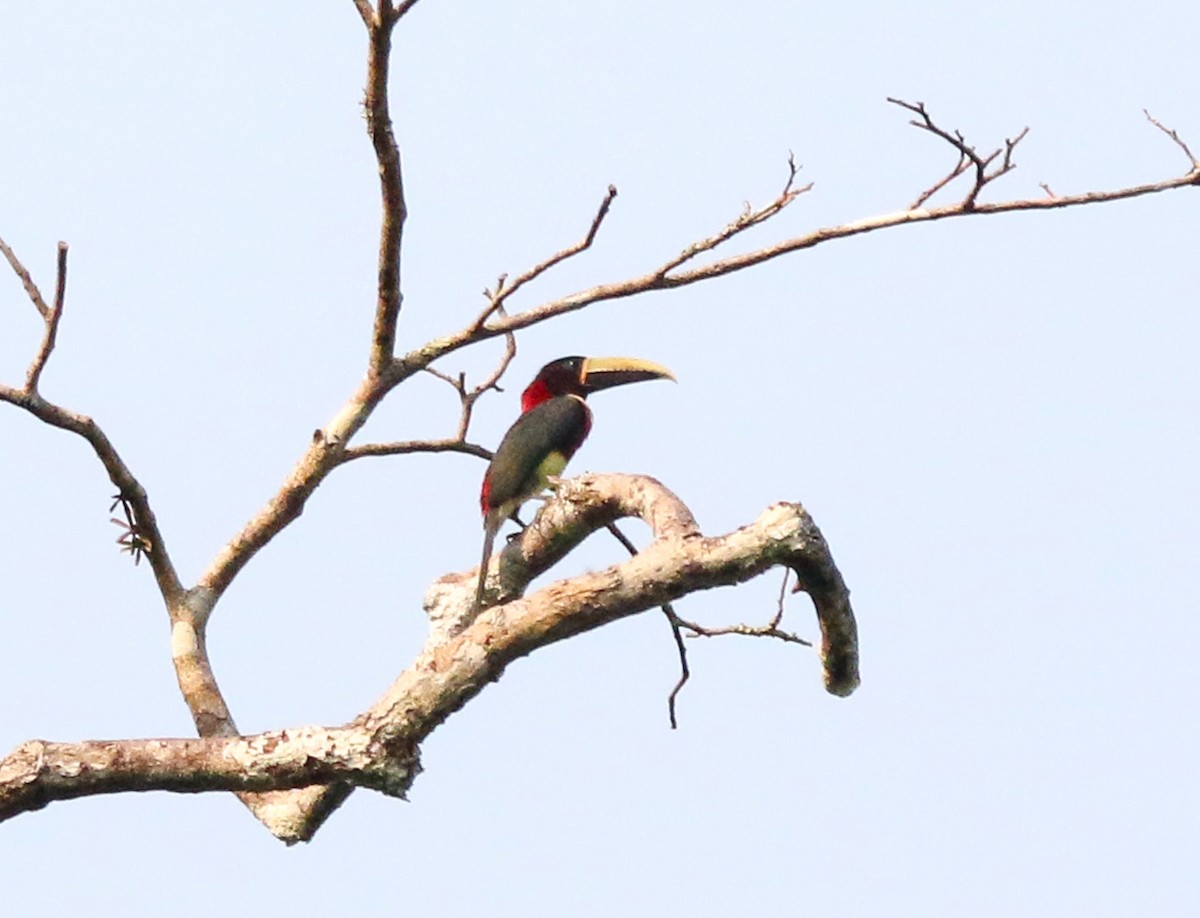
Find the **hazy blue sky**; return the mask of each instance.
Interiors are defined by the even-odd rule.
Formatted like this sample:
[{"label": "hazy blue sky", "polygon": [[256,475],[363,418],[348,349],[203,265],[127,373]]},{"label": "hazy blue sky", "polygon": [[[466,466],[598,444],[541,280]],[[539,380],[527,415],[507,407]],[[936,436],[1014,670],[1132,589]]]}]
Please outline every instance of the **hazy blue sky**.
[{"label": "hazy blue sky", "polygon": [[[848,700],[825,695],[811,650],[734,638],[695,644],[677,732],[668,730],[665,702],[678,662],[661,614],[648,614],[530,656],[431,737],[410,804],[358,792],[306,848],[283,849],[229,796],[127,796],[62,803],[0,825],[0,897],[5,913],[472,915],[1182,916],[1200,914],[1196,559],[1200,208],[1191,189],[1129,203],[911,227],[835,243],[702,287],[604,305],[522,335],[508,391],[481,402],[474,437],[492,445],[515,416],[518,388],[544,361],[568,353],[633,354],[668,364],[680,382],[597,395],[595,432],[571,469],[649,472],[677,491],[714,535],[749,521],[776,499],[802,500],[822,527],[853,593],[861,629],[863,687]],[[1194,12],[1179,4],[909,4],[422,2],[397,31],[393,96],[411,203],[401,346],[461,327],[482,305],[481,289],[579,238],[609,182],[621,190],[596,249],[529,290],[516,306],[651,268],[780,188],[789,149],[817,187],[745,246],[902,207],[953,164],[953,155],[884,98],[924,100],[941,123],[987,149],[1029,125],[1015,171],[987,199],[1112,188],[1185,173],[1184,155],[1143,119],[1144,106],[1200,149]],[[360,110],[365,34],[352,2],[7,4],[0,18],[0,232],[49,289],[57,240],[72,244],[66,317],[44,395],[97,417],[148,488],[182,574],[190,581],[263,501],[362,375],[373,300],[378,181]],[[345,721],[370,703],[417,652],[426,631],[419,600],[431,579],[477,563],[479,460],[421,456],[354,463],[329,479],[299,522],[254,560],[216,611],[209,635],[215,668],[243,730]],[[191,734],[170,666],[166,620],[149,571],[118,554],[107,506],[113,489],[83,443],[0,405],[0,748],[28,740]],[[370,440],[449,434],[457,407],[445,385],[424,377],[395,395],[364,432]],[[0,277],[0,380],[18,383],[41,332],[16,278]],[[712,623],[769,618],[779,580],[774,577],[684,601],[680,613]],[[562,564],[562,575],[619,559],[620,548],[598,538]],[[483,372],[500,351],[497,343],[446,360],[443,370]],[[817,631],[807,598],[791,599],[785,624],[811,637]]]}]

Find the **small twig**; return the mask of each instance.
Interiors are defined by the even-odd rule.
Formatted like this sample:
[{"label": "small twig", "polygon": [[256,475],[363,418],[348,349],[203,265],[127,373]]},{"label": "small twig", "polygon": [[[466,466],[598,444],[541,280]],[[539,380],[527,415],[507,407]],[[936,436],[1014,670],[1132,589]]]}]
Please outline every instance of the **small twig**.
[{"label": "small twig", "polygon": [[[515,334],[511,332],[505,332],[506,345],[505,350],[492,373],[472,389],[467,390],[465,373],[460,372],[455,378],[433,367],[423,367],[424,371],[445,382],[454,389],[460,399],[460,417],[454,441],[465,444],[475,404],[488,391],[503,391],[498,383],[508,369],[516,355],[517,349]],[[497,308],[501,315],[507,315],[502,306]]]},{"label": "small twig", "polygon": [[40,377],[55,345],[57,332],[64,305],[67,267],[67,257],[68,247],[65,242],[59,242],[57,252],[57,275],[55,295],[49,314],[45,318],[45,332],[40,347],[27,373],[25,390],[31,393],[36,392]]},{"label": "small twig", "polygon": [[813,182],[798,188],[794,187],[796,177],[800,168],[795,161],[794,154],[789,151],[788,160],[788,176],[783,188],[776,198],[755,212],[747,203],[742,214],[713,236],[692,243],[677,256],[660,267],[657,273],[659,277],[664,277],[671,271],[702,253],[710,251],[741,233],[770,219],[781,211],[800,195],[812,189]]},{"label": "small twig", "polygon": [[775,638],[790,643],[812,646],[811,642],[779,628],[784,612],[784,606],[788,581],[791,570],[786,568],[781,585],[775,614],[766,625],[756,626],[741,624],[716,628],[708,628],[686,620],[676,618],[676,623],[692,632],[688,637],[711,637],[732,634],[747,636]]},{"label": "small twig", "polygon": [[1013,154],[1017,145],[1028,135],[1030,129],[1026,126],[1013,139],[1005,138],[1004,155],[1000,166],[985,176],[985,184],[994,180],[1016,168],[1016,164],[1013,160]]},{"label": "small twig", "polygon": [[427,373],[445,382],[458,392],[460,396],[465,396],[465,375],[461,373],[455,377],[431,367],[426,367],[422,369]]},{"label": "small twig", "polygon": [[775,638],[788,643],[793,643],[805,646],[812,646],[812,642],[802,638],[791,632],[784,631],[770,624],[755,626],[740,624],[715,628],[708,628],[684,619],[680,619],[679,623],[691,632],[687,637],[714,637],[728,635],[734,635]]},{"label": "small twig", "polygon": [[777,627],[781,622],[784,612],[784,606],[786,598],[786,590],[789,578],[792,572],[790,569],[785,568],[783,577],[781,583],[779,595],[777,601],[777,608],[775,616],[771,619],[770,626]]},{"label": "small twig", "polygon": [[0,237],[0,249],[14,272],[20,279],[27,295],[44,320],[49,319],[50,309],[46,304],[39,289],[28,271],[5,241]]},{"label": "small twig", "polygon": [[503,311],[505,301],[524,286],[558,264],[590,248],[618,193],[617,188],[610,184],[604,197],[584,237],[578,242],[560,251],[532,267],[508,284],[506,274],[502,274],[498,280],[495,291],[485,291],[485,295],[489,297],[489,304],[473,323],[472,330],[476,331],[482,328],[493,315]]},{"label": "small twig", "polygon": [[[489,376],[463,397],[459,425],[457,432],[458,438],[465,441],[475,405],[479,398],[488,391],[502,391],[498,383],[508,369],[516,355],[517,351],[515,334],[511,332],[505,333],[506,345],[505,351],[495,369]],[[502,306],[499,311],[504,315]]]},{"label": "small twig", "polygon": [[681,676],[668,696],[669,718],[671,729],[677,729],[676,706],[676,700],[679,693],[690,678],[690,671],[687,658],[686,648],[681,631],[681,623],[670,602],[661,607],[670,625],[679,656],[681,669]]},{"label": "small twig", "polygon": [[1057,197],[1050,186],[1045,182],[1040,182],[1039,187],[1045,192],[1048,197],[1052,199]]},{"label": "small twig", "polygon": [[965,171],[970,166],[970,160],[960,152],[958,161],[954,168],[945,176],[920,194],[909,206],[908,210],[915,210],[923,206],[925,202]]},{"label": "small twig", "polygon": [[[950,133],[935,123],[922,102],[911,103],[888,96],[887,101],[918,115],[920,120],[912,119],[909,123],[944,140],[956,149],[960,157],[958,163],[948,175],[921,194],[909,209],[916,209],[924,204],[931,196],[969,168],[974,168],[975,176],[973,186],[961,202],[963,209],[969,211],[974,209],[978,196],[985,186],[1016,167],[1012,157],[1016,146],[1028,134],[1029,128],[1024,128],[1014,139],[1005,139],[1004,146],[983,157],[971,146],[967,144],[961,132]],[[1003,153],[1000,164],[990,174],[986,168]]]},{"label": "small twig", "polygon": [[1184,153],[1188,158],[1192,166],[1193,170],[1200,169],[1200,163],[1193,154],[1187,145],[1180,137],[1176,131],[1168,128],[1163,124],[1152,116],[1147,109],[1143,109],[1144,114],[1151,124],[1167,135]]},{"label": "small twig", "polygon": [[[680,678],[668,696],[669,723],[672,729],[677,729],[676,700],[679,693],[690,678],[690,671],[687,659],[687,651],[680,629],[681,621],[675,612],[671,603],[666,603],[661,607],[671,628],[679,656],[681,671]],[[615,522],[608,522],[605,528],[624,546],[631,556],[636,556],[638,552],[637,548],[619,528]]]},{"label": "small twig", "polygon": [[463,441],[457,437],[440,439],[401,441],[386,443],[375,443],[349,447],[342,452],[341,461],[345,462],[369,456],[387,456],[420,453],[431,453],[454,452],[475,456],[489,461],[494,454],[483,446]]}]

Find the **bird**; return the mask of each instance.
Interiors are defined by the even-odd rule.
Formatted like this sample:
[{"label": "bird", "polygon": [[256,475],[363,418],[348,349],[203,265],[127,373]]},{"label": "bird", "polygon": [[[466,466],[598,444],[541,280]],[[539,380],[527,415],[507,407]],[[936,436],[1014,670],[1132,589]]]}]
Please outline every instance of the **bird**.
[{"label": "bird", "polygon": [[525,501],[545,490],[562,471],[587,437],[592,427],[592,413],[585,400],[590,393],[620,385],[657,379],[676,380],[673,374],[661,365],[637,358],[568,356],[546,363],[521,395],[521,414],[504,436],[490,462],[482,482],[481,501],[485,534],[475,601],[475,612],[483,608],[486,578],[496,535],[506,518],[521,523],[516,512]]}]

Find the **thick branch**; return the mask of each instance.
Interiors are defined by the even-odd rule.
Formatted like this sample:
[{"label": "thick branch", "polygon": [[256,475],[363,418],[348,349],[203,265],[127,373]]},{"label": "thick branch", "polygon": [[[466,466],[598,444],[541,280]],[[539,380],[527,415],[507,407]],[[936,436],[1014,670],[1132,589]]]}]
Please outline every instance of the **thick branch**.
[{"label": "thick branch", "polygon": [[472,620],[474,572],[446,576],[432,586],[425,601],[432,625],[430,638],[423,652],[373,707],[344,728],[293,728],[252,737],[197,740],[148,740],[70,744],[26,743],[0,764],[0,819],[37,808],[51,801],[95,794],[145,790],[237,790],[278,837],[290,842],[308,839],[356,785],[402,797],[419,771],[417,746],[433,729],[502,674],[508,663],[541,647],[700,590],[743,582],[776,565],[796,570],[813,600],[824,639],[822,651],[827,689],[846,695],[858,684],[856,632],[847,594],[819,531],[800,505],[782,502],[767,509],[755,522],[723,536],[704,538],[685,504],[657,481],[639,475],[589,475],[565,481],[521,537],[496,559],[504,592],[518,592],[590,533],[623,516],[638,516],[652,528],[653,542],[636,556],[604,570],[553,583],[533,595],[488,609]]},{"label": "thick branch", "polygon": [[0,821],[40,808],[53,801],[133,791],[168,791],[188,793],[211,791],[258,792],[296,788],[336,781],[347,781],[402,798],[419,768],[415,755],[380,754],[369,735],[360,730],[307,727],[242,738],[162,739],[52,743],[35,740],[22,745],[0,763]]},{"label": "thick branch", "polygon": [[222,548],[198,581],[198,588],[211,592],[214,603],[254,555],[290,523],[300,516],[308,499],[329,473],[345,459],[346,444],[365,423],[376,406],[397,383],[412,373],[399,374],[390,372],[382,376],[368,375],[351,398],[325,426],[314,433],[308,447],[280,489],[242,530]]},{"label": "thick branch", "polygon": [[[505,593],[516,593],[592,532],[623,516],[638,516],[650,525],[655,541],[633,558],[604,570],[553,583],[531,596],[494,607],[471,619],[476,571],[447,575],[431,585],[424,602],[431,621],[431,636],[421,654],[371,709],[355,721],[384,745],[406,748],[417,744],[448,717],[500,676],[509,663],[541,647],[664,603],[694,591],[743,582],[776,565],[797,569],[813,600],[823,637],[821,649],[827,690],[840,695],[850,694],[859,683],[856,627],[847,592],[820,532],[800,504],[780,503],[768,508],[756,521],[722,537],[704,538],[685,504],[653,478],[626,475],[587,475],[565,481],[524,533],[493,561],[502,578]],[[312,835],[330,810],[325,795],[346,794],[344,787],[312,790],[312,818],[303,822],[304,838]]]},{"label": "thick branch", "polygon": [[[639,517],[650,526],[655,541],[623,564],[548,586],[526,602],[533,602],[559,587],[564,591],[554,600],[562,607],[566,637],[704,589],[744,582],[777,565],[792,569],[799,578],[796,589],[811,594],[823,635],[822,650],[827,690],[835,694],[850,694],[858,684],[856,630],[845,584],[816,525],[798,503],[778,503],[764,512],[756,522],[722,537],[703,538],[687,506],[656,480],[642,475],[587,475],[564,481],[532,523],[492,562],[499,576],[501,597],[517,597],[528,583],[554,565],[590,533],[628,515]],[[435,633],[459,634],[468,622],[460,613],[471,602],[451,602],[436,585],[426,600],[426,609],[435,623]],[[586,607],[598,598],[613,617]],[[466,573],[467,593],[478,572]],[[489,578],[489,596],[495,596],[494,576]],[[452,575],[438,583],[456,582],[463,575]],[[662,595],[650,595],[651,588],[662,591]]]}]

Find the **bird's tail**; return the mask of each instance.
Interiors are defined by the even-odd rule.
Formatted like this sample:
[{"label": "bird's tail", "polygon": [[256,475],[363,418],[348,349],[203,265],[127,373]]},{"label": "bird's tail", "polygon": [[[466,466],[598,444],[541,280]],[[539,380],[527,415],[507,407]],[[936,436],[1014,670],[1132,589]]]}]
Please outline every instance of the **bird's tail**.
[{"label": "bird's tail", "polygon": [[485,519],[485,533],[474,607],[474,611],[477,615],[483,608],[485,589],[489,565],[493,550],[494,541],[503,519],[496,514],[490,513]]}]

